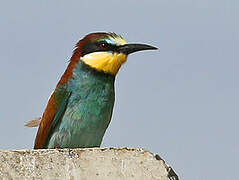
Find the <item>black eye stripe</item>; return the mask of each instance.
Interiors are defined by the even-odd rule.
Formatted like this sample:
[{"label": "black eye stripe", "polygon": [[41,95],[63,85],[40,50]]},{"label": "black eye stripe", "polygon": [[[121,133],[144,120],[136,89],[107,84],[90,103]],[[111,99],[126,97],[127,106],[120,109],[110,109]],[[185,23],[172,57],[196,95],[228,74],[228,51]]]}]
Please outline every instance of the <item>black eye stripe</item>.
[{"label": "black eye stripe", "polygon": [[110,44],[105,41],[97,41],[99,42],[87,43],[82,47],[82,56],[83,56],[90,53],[94,52],[107,51],[117,51],[117,46],[112,44]]},{"label": "black eye stripe", "polygon": [[110,50],[114,50],[117,46],[112,44],[110,44],[105,41],[100,41],[102,42],[98,42],[99,47],[106,48]]}]

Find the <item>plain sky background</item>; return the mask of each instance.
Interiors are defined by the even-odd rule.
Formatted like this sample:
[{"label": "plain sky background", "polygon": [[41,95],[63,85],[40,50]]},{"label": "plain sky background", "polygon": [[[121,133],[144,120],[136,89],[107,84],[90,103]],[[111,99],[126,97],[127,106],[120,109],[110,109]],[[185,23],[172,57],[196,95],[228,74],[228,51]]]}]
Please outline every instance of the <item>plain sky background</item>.
[{"label": "plain sky background", "polygon": [[28,0],[18,1],[1,1],[0,10],[0,80],[1,84],[0,97],[0,149],[32,149],[37,129],[23,127],[24,123],[36,117],[41,116],[47,103],[47,99],[66,68],[76,42],[89,32],[102,31],[109,31],[119,33],[129,42],[137,42],[146,43],[160,47],[160,51],[148,51],[136,53],[130,56],[127,63],[122,67],[116,79],[116,101],[112,121],[107,131],[103,141],[102,147],[141,147],[158,154],[169,163],[183,180],[229,180],[238,178],[239,144],[238,136],[239,118],[239,55],[239,0],[125,0],[75,1],[52,0],[32,1]]}]

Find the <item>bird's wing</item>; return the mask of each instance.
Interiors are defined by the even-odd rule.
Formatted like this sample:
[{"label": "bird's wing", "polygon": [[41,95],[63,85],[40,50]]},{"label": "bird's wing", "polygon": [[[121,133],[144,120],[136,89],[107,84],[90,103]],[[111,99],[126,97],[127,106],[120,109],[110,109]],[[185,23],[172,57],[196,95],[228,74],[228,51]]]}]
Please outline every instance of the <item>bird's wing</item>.
[{"label": "bird's wing", "polygon": [[64,114],[68,102],[69,96],[70,98],[71,93],[65,90],[64,90],[58,93],[57,88],[52,94],[49,100],[46,108],[41,121],[37,134],[35,141],[34,149],[38,149],[43,148],[44,145],[49,137],[48,137],[54,129],[61,119]]}]

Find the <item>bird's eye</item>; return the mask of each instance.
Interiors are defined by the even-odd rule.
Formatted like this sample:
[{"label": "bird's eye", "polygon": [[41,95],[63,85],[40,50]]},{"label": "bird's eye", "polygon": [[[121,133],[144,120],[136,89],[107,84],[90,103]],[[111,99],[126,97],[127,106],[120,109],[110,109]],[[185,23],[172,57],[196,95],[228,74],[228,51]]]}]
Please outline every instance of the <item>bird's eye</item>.
[{"label": "bird's eye", "polygon": [[104,42],[103,42],[99,44],[99,47],[102,49],[107,49],[108,48],[108,44]]}]

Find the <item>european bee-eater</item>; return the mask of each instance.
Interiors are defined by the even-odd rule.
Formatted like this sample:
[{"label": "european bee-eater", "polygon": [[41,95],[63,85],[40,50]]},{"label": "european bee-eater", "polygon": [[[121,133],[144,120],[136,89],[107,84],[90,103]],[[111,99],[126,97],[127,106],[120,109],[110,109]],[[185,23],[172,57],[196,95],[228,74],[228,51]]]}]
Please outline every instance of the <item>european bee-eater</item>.
[{"label": "european bee-eater", "polygon": [[122,64],[126,62],[128,54],[143,50],[153,50],[158,48],[149,45],[141,44],[127,44],[125,40],[120,36],[113,33],[107,33],[101,32],[99,33],[90,33],[77,43],[69,64],[67,68],[49,99],[47,106],[41,120],[35,120],[35,126],[39,121],[40,124],[35,141],[34,149],[45,148],[62,148],[95,147],[99,147],[106,130],[111,120],[115,97],[114,85],[115,77],[119,70]]}]

